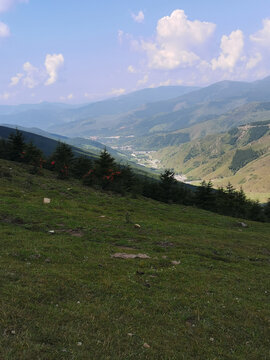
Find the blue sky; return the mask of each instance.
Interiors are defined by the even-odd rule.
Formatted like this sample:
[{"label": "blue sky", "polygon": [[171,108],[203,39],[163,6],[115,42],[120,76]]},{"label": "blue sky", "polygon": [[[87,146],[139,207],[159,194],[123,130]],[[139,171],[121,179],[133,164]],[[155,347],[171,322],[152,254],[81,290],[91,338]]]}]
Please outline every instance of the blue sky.
[{"label": "blue sky", "polygon": [[76,103],[83,103],[130,92],[138,89],[163,85],[193,85],[204,86],[223,79],[251,81],[270,75],[270,7],[269,0],[206,0],[202,1],[192,0],[138,0],[134,1],[118,0],[79,0],[0,0],[0,104],[35,103],[45,101]]}]

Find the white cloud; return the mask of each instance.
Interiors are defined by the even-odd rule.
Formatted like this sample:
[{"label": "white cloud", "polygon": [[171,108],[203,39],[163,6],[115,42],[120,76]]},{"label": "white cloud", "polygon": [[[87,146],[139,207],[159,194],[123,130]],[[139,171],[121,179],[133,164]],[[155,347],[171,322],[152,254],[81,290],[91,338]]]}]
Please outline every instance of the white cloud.
[{"label": "white cloud", "polygon": [[32,65],[29,61],[23,64],[23,72],[18,73],[11,78],[9,86],[15,86],[21,83],[22,85],[31,89],[42,83],[46,80],[45,85],[50,85],[56,82],[58,75],[59,68],[64,64],[64,58],[62,54],[54,55],[47,54],[45,60],[44,66],[38,68]]},{"label": "white cloud", "polygon": [[135,68],[131,65],[129,65],[127,69],[128,72],[131,73],[135,73],[136,72]]},{"label": "white cloud", "polygon": [[75,97],[74,96],[71,92],[69,95],[65,96],[61,96],[60,99],[60,100],[64,101],[67,100],[71,100]]},{"label": "white cloud", "polygon": [[160,86],[168,86],[172,84],[172,80],[168,79],[168,80],[160,82],[159,85]]},{"label": "white cloud", "polygon": [[24,76],[23,73],[17,73],[16,75],[11,78],[9,86],[16,86],[20,81],[23,76]]},{"label": "white cloud", "polygon": [[254,34],[250,35],[250,40],[261,46],[270,48],[270,18],[268,18],[263,20],[263,28]]},{"label": "white cloud", "polygon": [[149,79],[149,75],[147,73],[143,78],[137,81],[137,86],[143,85],[147,83]]},{"label": "white cloud", "polygon": [[8,37],[10,35],[10,31],[8,26],[4,23],[0,21],[0,38],[3,37]]},{"label": "white cloud", "polygon": [[124,94],[126,91],[126,89],[122,88],[116,89],[115,87],[110,93],[110,95],[118,96]]},{"label": "white cloud", "polygon": [[64,61],[64,58],[62,54],[52,54],[54,55],[47,54],[46,57],[45,62],[45,66],[47,73],[49,76],[49,77],[45,83],[45,85],[50,85],[56,82],[58,75],[59,68],[63,65]]},{"label": "white cloud", "polygon": [[118,30],[117,36],[118,34],[118,40],[121,45],[123,41],[124,32],[122,30]]},{"label": "white cloud", "polygon": [[198,48],[205,43],[214,32],[216,25],[208,22],[202,22],[198,20],[190,21],[185,14],[184,10],[174,10],[171,15],[161,18],[158,22],[156,30],[156,38],[155,42],[150,42],[142,41],[141,45],[143,50],[145,50],[148,56],[148,67],[156,69],[174,69],[180,67],[192,66],[199,60],[199,56],[197,54]]},{"label": "white cloud", "polygon": [[246,65],[246,69],[252,69],[257,66],[257,64],[261,62],[262,58],[262,55],[260,53],[256,53],[255,55],[250,58],[249,59]]},{"label": "white cloud", "polygon": [[237,63],[241,58],[244,46],[244,38],[242,30],[231,31],[231,33],[229,36],[223,35],[221,40],[220,49],[221,47],[221,52],[218,58],[214,58],[211,62],[213,71],[219,68],[223,70],[229,70],[231,73]]},{"label": "white cloud", "polygon": [[23,66],[23,71],[24,69],[25,74],[22,80],[23,84],[27,87],[29,88],[33,88],[37,86],[39,84],[41,75],[39,69],[33,66],[30,62],[26,62]]},{"label": "white cloud", "polygon": [[2,93],[4,94],[0,94],[0,99],[3,100],[8,100],[11,96],[11,94],[7,92]]},{"label": "white cloud", "polygon": [[0,0],[0,13],[2,13],[8,11],[11,7],[17,3],[28,3],[28,0]]},{"label": "white cloud", "polygon": [[134,21],[138,23],[142,23],[144,20],[144,15],[143,11],[140,10],[137,15],[133,13],[132,12],[132,17]]}]

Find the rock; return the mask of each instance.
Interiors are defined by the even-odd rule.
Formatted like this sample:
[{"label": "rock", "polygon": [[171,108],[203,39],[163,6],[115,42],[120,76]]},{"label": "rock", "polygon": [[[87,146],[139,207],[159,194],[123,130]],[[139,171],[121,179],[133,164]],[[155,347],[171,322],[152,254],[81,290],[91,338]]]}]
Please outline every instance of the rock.
[{"label": "rock", "polygon": [[55,231],[53,230],[48,231],[49,234],[55,234]]},{"label": "rock", "polygon": [[136,254],[120,253],[116,253],[111,256],[114,258],[131,259],[138,258],[145,259],[149,259],[150,257],[148,255],[144,254]]},{"label": "rock", "polygon": [[43,201],[44,204],[49,204],[51,201],[51,199],[49,198],[44,198]]},{"label": "rock", "polygon": [[242,222],[238,222],[237,225],[244,228],[247,228],[248,226],[246,223]]},{"label": "rock", "polygon": [[176,261],[175,260],[171,261],[171,264],[175,265],[179,265],[180,263],[180,261]]},{"label": "rock", "polygon": [[144,343],[143,346],[144,348],[149,349],[150,347],[150,345],[146,343]]},{"label": "rock", "polygon": [[138,229],[142,227],[138,224],[134,224],[134,228],[138,228]]}]

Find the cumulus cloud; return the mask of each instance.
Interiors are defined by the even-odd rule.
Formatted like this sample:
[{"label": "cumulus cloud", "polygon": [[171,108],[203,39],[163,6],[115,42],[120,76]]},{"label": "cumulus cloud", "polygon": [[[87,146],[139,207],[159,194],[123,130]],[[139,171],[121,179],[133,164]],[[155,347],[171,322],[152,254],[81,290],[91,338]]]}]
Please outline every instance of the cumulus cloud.
[{"label": "cumulus cloud", "polygon": [[43,75],[41,70],[34,66],[29,62],[27,62],[23,64],[23,72],[17,73],[15,76],[11,77],[10,83],[9,86],[16,86],[20,83],[29,88],[33,88],[39,84]]},{"label": "cumulus cloud", "polygon": [[133,13],[132,12],[132,17],[134,21],[138,23],[142,23],[144,20],[144,15],[143,11],[139,11],[137,15]]},{"label": "cumulus cloud", "polygon": [[16,86],[21,83],[22,85],[31,89],[45,82],[45,85],[50,85],[56,82],[58,76],[59,68],[64,64],[64,58],[62,54],[54,55],[47,54],[45,60],[44,66],[40,67],[36,67],[29,62],[25,62],[22,67],[23,71],[16,74],[15,76],[11,77],[9,86]]},{"label": "cumulus cloud", "polygon": [[0,13],[2,13],[8,11],[11,7],[17,3],[28,3],[28,0],[0,0]]},{"label": "cumulus cloud", "polygon": [[135,68],[131,65],[129,65],[127,69],[128,72],[131,73],[135,73],[136,72]]},{"label": "cumulus cloud", "polygon": [[49,77],[45,83],[45,85],[51,85],[57,81],[59,68],[63,65],[64,61],[64,58],[62,54],[52,54],[54,55],[47,54],[46,57],[45,62],[45,66],[47,73],[49,76]]},{"label": "cumulus cloud", "polygon": [[262,60],[262,55],[260,53],[256,53],[255,55],[249,58],[246,65],[246,69],[250,70],[251,69],[252,69],[258,65]]},{"label": "cumulus cloud", "polygon": [[205,43],[214,32],[216,25],[209,22],[204,22],[197,20],[192,21],[188,19],[184,11],[179,9],[173,11],[170,16],[166,16],[160,19],[158,22],[156,30],[156,40],[153,42],[142,41],[141,45],[143,50],[147,52],[149,63],[148,61],[149,68],[160,69],[174,69],[180,67],[192,66],[200,59],[196,52],[199,46]]},{"label": "cumulus cloud", "polygon": [[5,93],[0,94],[0,99],[3,100],[8,100],[11,96],[11,94],[7,92],[3,92]]},{"label": "cumulus cloud", "polygon": [[23,73],[17,73],[16,75],[11,78],[9,86],[16,86],[20,81],[23,76]]},{"label": "cumulus cloud", "polygon": [[71,100],[75,97],[74,96],[71,92],[69,95],[65,96],[61,96],[60,99],[60,100],[64,101],[67,100]]},{"label": "cumulus cloud", "polygon": [[27,62],[23,65],[23,69],[25,73],[25,74],[22,80],[23,84],[27,87],[32,89],[33,88],[37,86],[39,84],[41,75],[39,69],[34,66],[29,62]]},{"label": "cumulus cloud", "polygon": [[223,35],[221,40],[220,49],[221,47],[221,52],[218,58],[215,58],[211,60],[212,69],[215,70],[219,68],[223,70],[229,70],[231,73],[237,63],[241,58],[244,46],[244,36],[241,30],[231,31],[231,33],[229,36]]},{"label": "cumulus cloud", "polygon": [[147,83],[149,79],[149,75],[147,74],[145,74],[143,78],[137,81],[137,86],[143,85]]},{"label": "cumulus cloud", "polygon": [[0,21],[0,38],[3,37],[8,37],[10,34],[10,30],[8,26],[4,23]]},{"label": "cumulus cloud", "polygon": [[110,93],[110,95],[118,96],[124,94],[126,91],[126,89],[122,88],[116,89],[115,87]]},{"label": "cumulus cloud", "polygon": [[258,45],[265,47],[270,47],[270,18],[268,18],[263,20],[263,28],[254,34],[250,35],[250,40],[257,44]]}]

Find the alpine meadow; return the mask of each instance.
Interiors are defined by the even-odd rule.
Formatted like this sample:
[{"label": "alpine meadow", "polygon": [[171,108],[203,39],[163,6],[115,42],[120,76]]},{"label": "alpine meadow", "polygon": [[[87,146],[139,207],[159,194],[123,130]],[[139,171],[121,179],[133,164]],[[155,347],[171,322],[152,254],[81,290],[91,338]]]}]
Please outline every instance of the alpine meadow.
[{"label": "alpine meadow", "polygon": [[270,304],[269,300],[270,254],[270,13],[268,0],[177,1],[141,0],[132,3],[121,0],[81,2],[66,0],[0,0],[0,354],[0,360],[266,360],[270,357]]}]

